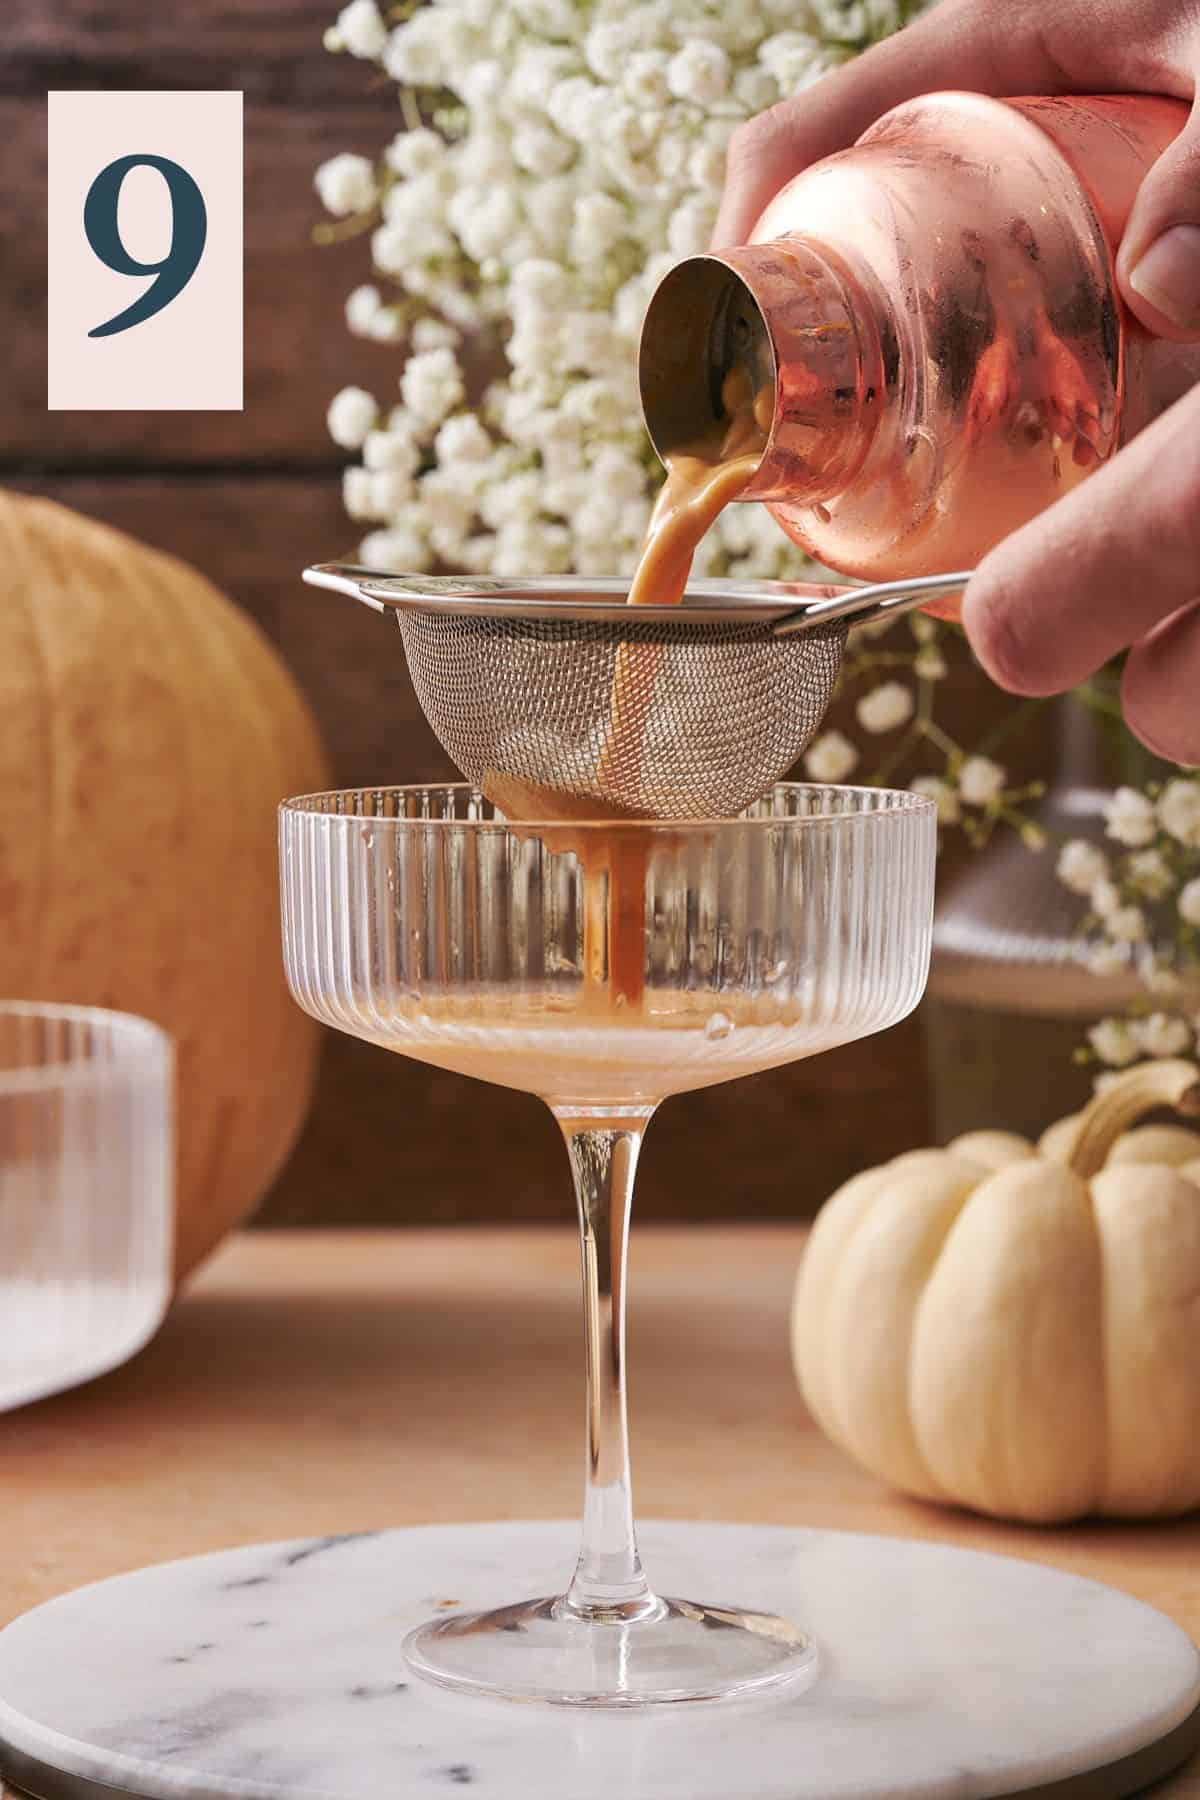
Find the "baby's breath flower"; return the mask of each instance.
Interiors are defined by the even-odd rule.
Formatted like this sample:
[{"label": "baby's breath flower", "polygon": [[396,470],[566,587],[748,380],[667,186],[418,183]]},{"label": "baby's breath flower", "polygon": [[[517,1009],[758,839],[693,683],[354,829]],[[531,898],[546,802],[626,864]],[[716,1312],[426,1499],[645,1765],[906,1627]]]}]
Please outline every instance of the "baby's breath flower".
[{"label": "baby's breath flower", "polygon": [[382,300],[379,288],[372,284],[365,284],[356,288],[348,295],[345,305],[345,315],[349,329],[357,335],[370,336],[382,305]]},{"label": "baby's breath flower", "polygon": [[420,449],[413,432],[401,425],[393,427],[389,419],[388,429],[376,429],[369,432],[363,442],[363,457],[365,466],[372,471],[398,470],[411,475],[420,463]]},{"label": "baby's breath flower", "polygon": [[1190,848],[1200,847],[1200,777],[1180,777],[1167,782],[1158,800],[1157,809],[1158,819],[1164,829],[1181,844]]},{"label": "baby's breath flower", "polygon": [[468,413],[456,415],[446,420],[439,428],[434,445],[438,460],[443,466],[478,462],[487,458],[493,447],[491,438],[476,416]]},{"label": "baby's breath flower", "polygon": [[571,552],[571,535],[565,527],[543,522],[535,516],[504,525],[497,534],[492,570],[499,576],[518,577],[533,567],[551,574],[566,572]]},{"label": "baby's breath flower", "polygon": [[[534,257],[518,263],[509,273],[510,291],[514,307],[549,312],[561,310],[568,303],[572,285],[570,273],[562,264],[549,259]],[[624,210],[607,196],[595,197],[609,203],[617,218],[617,228],[611,239],[613,243],[624,228],[626,220]]]},{"label": "baby's breath flower", "polygon": [[550,120],[558,130],[582,144],[593,142],[593,134],[598,133],[606,111],[613,102],[611,91],[583,74],[568,77],[556,83],[547,98],[545,111]]},{"label": "baby's breath flower", "polygon": [[1105,808],[1106,831],[1108,836],[1129,847],[1138,847],[1151,843],[1157,832],[1154,808],[1151,802],[1137,790],[1123,785],[1117,789]]},{"label": "baby's breath flower", "polygon": [[914,712],[914,702],[911,690],[898,682],[890,681],[882,684],[861,698],[857,703],[856,716],[863,729],[873,734],[888,732],[908,722]]},{"label": "baby's breath flower", "polygon": [[1200,876],[1187,881],[1179,893],[1177,903],[1179,915],[1189,925],[1200,926]]},{"label": "baby's breath flower", "polygon": [[629,26],[618,18],[599,21],[588,33],[584,42],[584,51],[589,67],[604,83],[616,83],[619,79],[625,59],[636,46]]},{"label": "baby's breath flower", "polygon": [[572,163],[577,153],[576,147],[569,138],[561,135],[546,123],[528,123],[514,131],[512,150],[517,167],[536,177],[542,177],[557,174]]},{"label": "baby's breath flower", "polygon": [[368,211],[375,203],[377,192],[374,167],[366,157],[349,153],[340,153],[319,166],[314,177],[314,185],[324,208],[334,216],[348,216]]},{"label": "baby's breath flower", "polygon": [[1093,883],[1090,894],[1091,909],[1101,920],[1106,919],[1118,910],[1121,902],[1119,890],[1115,883],[1107,877],[1102,877]]},{"label": "baby's breath flower", "polygon": [[446,155],[446,147],[443,139],[431,129],[420,127],[402,131],[395,136],[385,152],[385,158],[392,171],[401,177],[412,178],[427,174],[439,167]]},{"label": "baby's breath flower", "polygon": [[958,785],[962,799],[971,805],[986,806],[998,798],[1003,791],[1007,780],[1007,771],[989,757],[973,754],[965,759],[958,773]]},{"label": "baby's breath flower", "polygon": [[407,267],[408,243],[404,227],[384,222],[373,234],[371,241],[372,258],[375,266],[382,274],[402,275]]},{"label": "baby's breath flower", "polygon": [[660,49],[638,52],[629,57],[622,73],[622,90],[632,103],[645,107],[658,107],[667,103],[671,90],[668,75],[671,59],[667,52]]},{"label": "baby's breath flower", "polygon": [[1100,942],[1089,948],[1086,958],[1086,965],[1090,973],[1101,978],[1111,978],[1125,972],[1129,965],[1128,951],[1125,947],[1107,942]]},{"label": "baby's breath flower", "polygon": [[377,517],[373,506],[371,473],[362,466],[355,465],[344,469],[342,479],[343,502],[349,518],[361,521]]},{"label": "baby's breath flower", "polygon": [[461,342],[461,332],[446,321],[427,316],[415,321],[409,340],[413,351],[422,352],[438,349],[455,349]]},{"label": "baby's breath flower", "polygon": [[[455,29],[444,8],[435,5],[420,8],[410,19],[392,31],[382,52],[384,68],[397,82],[416,87],[439,85],[452,70],[455,51]],[[457,32],[460,43],[464,34]]]},{"label": "baby's breath flower", "polygon": [[619,534],[622,507],[618,498],[596,486],[587,496],[574,514],[573,527],[577,536],[584,544],[609,545]]},{"label": "baby's breath flower", "polygon": [[1116,908],[1106,915],[1104,921],[1105,929],[1110,938],[1117,942],[1139,942],[1145,939],[1147,930],[1146,918],[1142,909],[1135,905],[1124,905]]},{"label": "baby's breath flower", "polygon": [[350,0],[337,17],[335,29],[340,47],[357,57],[376,60],[381,54],[387,39],[387,31],[375,0]]},{"label": "baby's breath flower", "polygon": [[752,116],[768,109],[780,98],[780,86],[775,76],[769,69],[762,67],[751,67],[740,70],[734,77],[733,88],[735,97],[748,116]]},{"label": "baby's breath flower", "polygon": [[380,519],[393,518],[412,500],[414,491],[411,472],[403,467],[386,468],[368,472],[371,516]]},{"label": "baby's breath flower", "polygon": [[944,655],[936,645],[930,644],[922,648],[914,659],[913,668],[917,677],[923,680],[937,681],[945,678],[948,673],[948,667]]},{"label": "baby's breath flower", "polygon": [[1130,1021],[1129,1031],[1138,1048],[1144,1055],[1154,1058],[1178,1056],[1190,1050],[1193,1044],[1192,1033],[1183,1018],[1158,1012],[1145,1018]]},{"label": "baby's breath flower", "polygon": [[480,574],[492,571],[496,548],[496,540],[493,534],[478,533],[464,541],[459,550],[458,560],[463,569],[470,573]]},{"label": "baby's breath flower", "polygon": [[1108,875],[1108,859],[1097,847],[1081,839],[1067,841],[1060,852],[1056,866],[1057,878],[1071,891],[1080,895],[1089,895],[1094,886]]},{"label": "baby's breath flower", "polygon": [[1123,1067],[1137,1059],[1139,1052],[1139,1047],[1126,1021],[1113,1017],[1102,1020],[1088,1031],[1089,1042],[1100,1060],[1114,1067]]},{"label": "baby's breath flower", "polygon": [[930,775],[916,777],[910,784],[913,791],[934,799],[939,824],[949,826],[956,824],[961,820],[961,807],[958,791],[952,783],[941,777]]},{"label": "baby's breath flower", "polygon": [[374,398],[362,388],[350,386],[339,391],[330,403],[327,415],[328,429],[333,440],[343,448],[352,449],[361,447],[378,415],[378,407]]},{"label": "baby's breath flower", "polygon": [[804,757],[805,772],[816,782],[835,783],[844,780],[854,769],[858,761],[858,753],[853,744],[841,733],[833,729],[821,734],[812,741]]},{"label": "baby's breath flower", "polygon": [[603,444],[592,457],[590,471],[593,483],[628,503],[637,500],[643,508],[648,504],[645,488],[645,470],[638,458],[627,449],[615,444]]},{"label": "baby's breath flower", "polygon": [[671,92],[679,99],[700,106],[708,106],[728,90],[731,72],[729,58],[717,44],[697,39],[685,44],[670,61],[667,70],[667,81]]},{"label": "baby's breath flower", "polygon": [[422,514],[429,525],[437,548],[444,544],[458,546],[467,540],[475,510],[474,498],[455,477],[451,468],[432,469],[419,480],[419,496]]},{"label": "baby's breath flower", "polygon": [[563,399],[563,409],[568,416],[578,419],[585,428],[604,436],[612,434],[627,415],[627,397],[616,382],[607,378],[590,378],[575,383],[568,390]]},{"label": "baby's breath flower", "polygon": [[417,353],[409,358],[400,382],[404,404],[423,425],[437,425],[464,399],[464,388],[460,369],[452,349],[439,348]]},{"label": "baby's breath flower", "polygon": [[540,517],[541,485],[538,473],[532,469],[514,474],[505,479],[491,483],[481,497],[479,512],[485,523],[502,534],[509,530],[515,522],[533,523]]},{"label": "baby's breath flower", "polygon": [[1128,857],[1125,867],[1127,880],[1150,901],[1162,900],[1175,886],[1175,876],[1160,851],[1153,849],[1136,851]]},{"label": "baby's breath flower", "polygon": [[626,546],[635,547],[640,546],[647,528],[651,512],[651,506],[648,499],[641,497],[628,499],[622,504],[618,534],[621,542]]},{"label": "baby's breath flower", "polygon": [[673,254],[679,258],[702,254],[707,247],[716,217],[716,206],[710,199],[693,196],[682,202],[672,215],[668,229],[668,243]]},{"label": "baby's breath flower", "polygon": [[1143,945],[1138,949],[1136,965],[1139,977],[1148,992],[1158,995],[1178,995],[1183,985],[1177,972],[1156,953],[1151,945]]},{"label": "baby's breath flower", "polygon": [[412,525],[398,522],[388,528],[372,532],[362,542],[361,553],[367,566],[390,572],[426,572],[432,561],[430,547],[425,536]]},{"label": "baby's breath flower", "polygon": [[405,323],[402,315],[396,307],[383,306],[373,315],[367,335],[374,341],[385,343],[395,343],[405,335]]},{"label": "baby's breath flower", "polygon": [[770,38],[760,47],[759,60],[775,79],[781,92],[787,94],[801,91],[828,70],[830,63],[828,52],[818,39],[803,31],[784,31]]},{"label": "baby's breath flower", "polygon": [[719,184],[723,176],[727,153],[723,146],[708,142],[702,142],[692,152],[687,165],[689,178],[698,188],[710,190]]},{"label": "baby's breath flower", "polygon": [[524,118],[542,106],[546,95],[556,82],[581,73],[581,60],[577,50],[563,45],[547,45],[531,39],[521,43],[517,49],[507,88],[506,98],[508,109],[515,115],[519,111]]}]

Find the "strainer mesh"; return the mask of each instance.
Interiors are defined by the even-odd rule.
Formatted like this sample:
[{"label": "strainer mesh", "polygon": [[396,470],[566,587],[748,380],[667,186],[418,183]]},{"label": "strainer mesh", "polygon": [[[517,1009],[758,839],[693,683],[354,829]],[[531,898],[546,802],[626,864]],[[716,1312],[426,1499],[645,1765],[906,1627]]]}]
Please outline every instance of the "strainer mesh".
[{"label": "strainer mesh", "polygon": [[535,617],[492,617],[407,609],[398,614],[414,689],[433,731],[465,777],[486,787],[492,774],[654,818],[735,816],[766,791],[800,756],[825,714],[839,670],[847,626],[834,624],[778,639],[761,620],[724,624],[697,618],[613,623]]}]

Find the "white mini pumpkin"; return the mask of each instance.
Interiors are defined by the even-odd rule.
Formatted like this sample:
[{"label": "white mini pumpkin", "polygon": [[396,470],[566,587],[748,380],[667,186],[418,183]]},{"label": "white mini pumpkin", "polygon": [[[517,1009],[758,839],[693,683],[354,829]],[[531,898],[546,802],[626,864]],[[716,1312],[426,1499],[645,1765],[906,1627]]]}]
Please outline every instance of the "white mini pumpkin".
[{"label": "white mini pumpkin", "polygon": [[912,1151],[850,1180],[829,1200],[816,1221],[798,1278],[791,1321],[794,1363],[808,1406],[827,1435],[871,1472],[912,1494],[1018,1520],[1053,1523],[1092,1514],[1135,1518],[1178,1514],[1200,1505],[1200,1134],[1173,1125],[1126,1129],[1144,1110],[1165,1104],[1200,1113],[1200,1071],[1188,1062],[1145,1063],[1120,1076],[1079,1115],[1057,1122],[1036,1147],[1011,1133],[972,1132],[942,1149]]}]

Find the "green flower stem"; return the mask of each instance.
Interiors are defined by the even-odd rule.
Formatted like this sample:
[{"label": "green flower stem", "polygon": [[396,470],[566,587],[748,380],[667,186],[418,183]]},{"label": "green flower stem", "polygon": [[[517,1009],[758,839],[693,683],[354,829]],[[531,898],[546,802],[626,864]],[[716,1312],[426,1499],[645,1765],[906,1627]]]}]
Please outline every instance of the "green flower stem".
[{"label": "green flower stem", "polygon": [[918,721],[920,733],[931,742],[949,759],[962,760],[966,753],[930,716],[919,716]]},{"label": "green flower stem", "polygon": [[866,778],[869,785],[883,785],[891,774],[903,761],[910,751],[914,750],[922,735],[922,722],[918,719],[913,721],[902,737],[885,758]]},{"label": "green flower stem", "polygon": [[378,208],[372,208],[367,212],[335,221],[322,221],[313,227],[312,240],[315,245],[322,247],[349,241],[362,235],[376,226],[380,217]]},{"label": "green flower stem", "polygon": [[1034,713],[1043,709],[1048,702],[1034,698],[1025,700],[1011,710],[980,742],[976,749],[976,754],[989,755],[997,749]]}]

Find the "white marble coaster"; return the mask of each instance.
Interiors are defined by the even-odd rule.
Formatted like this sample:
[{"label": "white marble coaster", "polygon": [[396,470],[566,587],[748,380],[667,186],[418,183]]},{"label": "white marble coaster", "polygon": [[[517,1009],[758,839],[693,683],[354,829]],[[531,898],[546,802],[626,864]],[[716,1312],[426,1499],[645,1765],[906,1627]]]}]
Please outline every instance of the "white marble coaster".
[{"label": "white marble coaster", "polygon": [[53,1600],[0,1632],[0,1768],[14,1782],[47,1800],[92,1796],[91,1781],[158,1800],[326,1800],[431,1800],[474,1785],[483,1800],[914,1800],[975,1800],[1066,1783],[1062,1795],[1126,1795],[1180,1763],[1200,1734],[1200,1655],[1179,1628],[1149,1607],[1109,1588],[1025,1562],[907,1541],[780,1528],[656,1523],[640,1533],[648,1573],[663,1592],[784,1613],[811,1631],[822,1652],[821,1674],[810,1688],[779,1688],[756,1699],[620,1713],[458,1698],[412,1677],[399,1652],[404,1632],[439,1608],[489,1606],[559,1589],[573,1565],[575,1526],[524,1522],[424,1528],[252,1547],[142,1570]]}]

